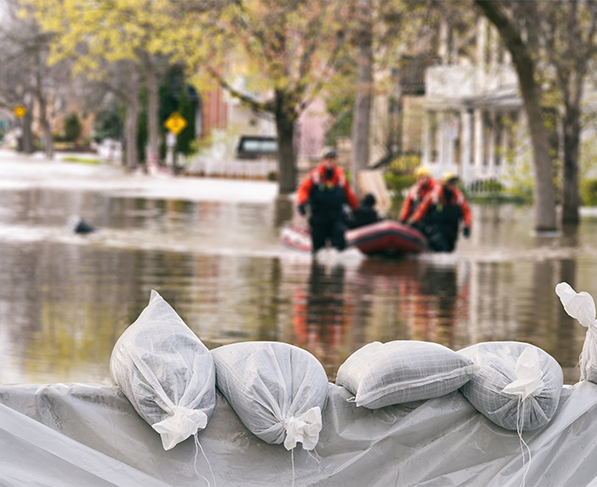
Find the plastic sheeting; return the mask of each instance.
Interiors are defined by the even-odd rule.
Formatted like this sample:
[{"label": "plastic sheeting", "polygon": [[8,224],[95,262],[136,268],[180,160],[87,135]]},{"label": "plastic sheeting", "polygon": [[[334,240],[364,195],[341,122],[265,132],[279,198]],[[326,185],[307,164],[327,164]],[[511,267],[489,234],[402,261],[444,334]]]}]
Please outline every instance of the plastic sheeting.
[{"label": "plastic sheeting", "polygon": [[[312,453],[298,448],[290,452],[281,445],[270,445],[260,440],[246,429],[221,394],[217,395],[216,408],[208,425],[198,435],[205,457],[190,438],[168,451],[164,451],[159,435],[138,415],[116,386],[75,384],[0,386],[0,485],[89,486],[161,486],[260,486],[283,485],[310,486],[521,486],[523,472],[519,438],[516,433],[502,429],[477,412],[459,391],[428,401],[368,410],[347,402],[350,392],[331,383],[328,403],[323,412],[323,427],[318,445]],[[533,453],[525,486],[597,486],[597,385],[584,382],[563,389],[558,410],[547,426],[522,434]]]}]

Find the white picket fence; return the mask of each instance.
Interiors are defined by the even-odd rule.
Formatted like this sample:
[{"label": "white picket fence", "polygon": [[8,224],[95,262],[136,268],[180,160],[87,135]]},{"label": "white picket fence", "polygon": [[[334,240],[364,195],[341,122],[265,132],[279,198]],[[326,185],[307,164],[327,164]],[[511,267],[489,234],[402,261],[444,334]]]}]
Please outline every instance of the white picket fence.
[{"label": "white picket fence", "polygon": [[190,175],[217,177],[230,177],[256,179],[267,178],[269,174],[278,172],[278,164],[276,160],[269,160],[265,159],[255,160],[220,160],[201,158],[197,158],[186,161],[184,172]]}]

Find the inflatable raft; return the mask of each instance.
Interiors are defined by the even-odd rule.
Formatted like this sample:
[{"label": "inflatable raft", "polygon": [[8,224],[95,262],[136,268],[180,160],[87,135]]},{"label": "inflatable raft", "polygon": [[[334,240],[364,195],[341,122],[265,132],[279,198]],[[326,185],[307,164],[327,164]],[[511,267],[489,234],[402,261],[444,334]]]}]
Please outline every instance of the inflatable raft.
[{"label": "inflatable raft", "polygon": [[[382,254],[388,256],[395,256],[408,253],[420,253],[427,250],[427,241],[423,234],[411,227],[392,220],[384,220],[375,223],[354,229],[347,230],[346,235],[347,246],[357,248],[366,255]],[[283,229],[280,236],[281,243],[287,247],[310,253],[312,248],[309,229],[295,226],[291,226]]]}]

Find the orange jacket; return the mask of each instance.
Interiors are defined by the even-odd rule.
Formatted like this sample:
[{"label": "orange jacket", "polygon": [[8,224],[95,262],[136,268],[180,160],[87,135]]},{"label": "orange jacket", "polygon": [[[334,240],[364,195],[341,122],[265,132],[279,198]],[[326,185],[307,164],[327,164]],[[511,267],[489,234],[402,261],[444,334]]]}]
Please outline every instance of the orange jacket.
[{"label": "orange jacket", "polygon": [[324,164],[320,163],[316,168],[310,170],[301,183],[297,191],[297,205],[301,205],[308,202],[313,188],[316,185],[322,184],[342,187],[347,201],[352,210],[356,210],[359,205],[358,198],[350,186],[347,182],[343,169],[339,167],[335,167],[331,178],[326,178],[326,169]]},{"label": "orange jacket", "polygon": [[436,180],[430,177],[427,185],[419,181],[412,186],[411,186],[407,193],[406,197],[403,203],[399,216],[399,221],[406,222],[411,215],[415,212],[418,207],[428,194],[432,193],[441,184]]},{"label": "orange jacket", "polygon": [[[444,186],[439,184],[434,191],[426,196],[426,197],[416,210],[411,219],[410,223],[420,223],[424,218],[433,205],[446,204],[446,199],[444,193]],[[472,212],[468,203],[461,191],[457,188],[453,188],[453,193],[450,204],[459,206],[462,213],[462,218],[464,222],[464,226],[470,229],[472,225]]]}]

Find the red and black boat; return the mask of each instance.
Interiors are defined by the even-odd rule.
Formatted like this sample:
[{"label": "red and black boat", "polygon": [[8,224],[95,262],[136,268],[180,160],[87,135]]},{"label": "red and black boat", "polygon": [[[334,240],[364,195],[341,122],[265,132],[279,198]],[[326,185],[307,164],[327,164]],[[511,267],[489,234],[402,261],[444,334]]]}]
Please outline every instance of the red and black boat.
[{"label": "red and black boat", "polygon": [[[363,253],[367,255],[381,254],[387,256],[396,256],[409,253],[420,253],[427,250],[427,240],[421,232],[407,225],[391,220],[385,220],[346,231],[347,247],[356,247]],[[280,238],[282,244],[293,249],[310,252],[312,248],[309,229],[292,226],[283,229]]]}]

